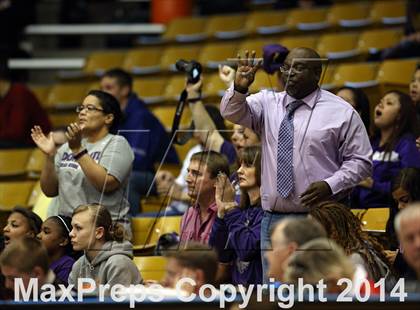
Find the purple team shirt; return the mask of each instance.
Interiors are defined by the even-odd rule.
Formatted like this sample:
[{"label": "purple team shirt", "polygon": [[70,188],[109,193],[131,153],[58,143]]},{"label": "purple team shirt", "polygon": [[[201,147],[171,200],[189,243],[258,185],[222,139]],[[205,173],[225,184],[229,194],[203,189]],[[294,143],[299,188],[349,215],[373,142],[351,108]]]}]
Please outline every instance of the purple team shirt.
[{"label": "purple team shirt", "polygon": [[294,133],[293,166],[295,185],[294,190],[288,198],[284,199],[278,195],[276,187],[278,131],[288,105],[296,100],[284,92],[276,92],[269,90],[264,90],[256,94],[248,96],[235,91],[232,85],[227,91],[222,99],[220,109],[222,116],[230,121],[250,128],[260,135],[262,147],[262,174],[261,197],[263,209],[279,212],[308,212],[305,208],[301,206],[299,197],[313,181],[327,181],[334,195],[353,187],[363,180],[371,175],[372,163],[371,158],[372,150],[366,130],[358,114],[347,102],[327,91],[318,89],[301,100],[305,103],[294,112]]}]

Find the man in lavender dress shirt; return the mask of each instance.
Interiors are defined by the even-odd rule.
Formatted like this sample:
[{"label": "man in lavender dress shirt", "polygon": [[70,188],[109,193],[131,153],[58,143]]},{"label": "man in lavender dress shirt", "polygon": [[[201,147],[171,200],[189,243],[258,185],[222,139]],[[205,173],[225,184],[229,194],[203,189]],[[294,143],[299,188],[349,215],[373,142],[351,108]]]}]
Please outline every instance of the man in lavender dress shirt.
[{"label": "man in lavender dress shirt", "polygon": [[[310,207],[321,201],[339,197],[371,174],[371,155],[372,151],[366,130],[357,112],[342,99],[327,91],[320,89],[318,85],[322,70],[321,58],[314,50],[306,48],[296,48],[289,53],[281,69],[285,90],[279,93],[269,90],[263,90],[256,94],[247,96],[248,89],[253,81],[260,64],[254,61],[255,51],[248,60],[248,52],[245,53],[245,60],[240,59],[234,83],[227,91],[222,100],[220,108],[222,116],[235,123],[250,128],[260,135],[262,144],[262,177],[261,194],[262,206],[265,211],[261,226],[261,244],[263,264],[264,280],[268,282],[266,277],[267,265],[263,252],[271,249],[270,238],[270,229],[283,217],[293,215],[306,214]],[[297,100],[304,101],[294,112],[292,117],[293,133],[292,163],[284,163],[292,166],[292,191],[284,198],[279,194],[277,181],[277,157],[279,130],[288,106]]]}]

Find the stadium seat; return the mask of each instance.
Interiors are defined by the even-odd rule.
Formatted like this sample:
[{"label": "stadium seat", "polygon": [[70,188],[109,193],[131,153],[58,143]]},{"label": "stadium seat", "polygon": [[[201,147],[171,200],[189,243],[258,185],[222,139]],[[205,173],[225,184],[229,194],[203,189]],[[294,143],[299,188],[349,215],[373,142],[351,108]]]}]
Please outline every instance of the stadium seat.
[{"label": "stadium seat", "polygon": [[25,205],[32,207],[33,207],[40,196],[43,193],[41,188],[40,181],[36,181],[36,182],[33,187],[31,192]]},{"label": "stadium seat", "polygon": [[258,11],[250,13],[247,18],[245,27],[248,33],[256,33],[262,35],[267,35],[276,34],[284,32],[288,30],[286,23],[286,20],[288,12],[286,11],[271,11]]},{"label": "stadium seat", "polygon": [[[152,113],[156,116],[167,130],[168,131],[170,131],[172,127],[172,124],[175,113],[176,107],[172,106],[161,106],[157,107],[151,108]],[[183,114],[181,119],[180,126],[184,128],[189,127],[191,122],[191,113],[188,107],[185,107]]]},{"label": "stadium seat", "polygon": [[392,89],[398,89],[402,91],[407,92],[409,83],[410,83],[417,64],[419,61],[419,59],[404,59],[400,60],[387,60],[382,63],[379,68],[377,78],[381,86],[383,93]]},{"label": "stadium seat", "polygon": [[402,36],[402,31],[398,29],[380,29],[376,30],[371,30],[363,32],[360,36],[358,42],[358,50],[362,53],[375,53],[381,50],[392,46],[399,42]]},{"label": "stadium seat", "polygon": [[149,74],[158,73],[161,69],[160,64],[160,60],[162,55],[161,51],[155,48],[144,48],[142,49],[134,49],[129,51],[126,55],[122,66],[125,70],[134,74]]},{"label": "stadium seat", "polygon": [[26,167],[27,163],[33,149],[0,149],[0,177],[12,177],[21,176],[26,173]]},{"label": "stadium seat", "polygon": [[226,89],[227,88],[225,84],[220,78],[218,73],[215,73],[210,75],[206,75],[204,78],[203,95],[205,98],[208,97],[212,98],[215,97],[222,97]]},{"label": "stadium seat", "polygon": [[144,281],[150,280],[161,281],[165,275],[167,260],[164,256],[143,256],[141,257],[133,257],[133,261],[137,267]]},{"label": "stadium seat", "polygon": [[319,41],[316,49],[321,56],[322,57],[326,57],[331,60],[338,60],[355,57],[359,54],[357,47],[358,34],[354,33],[341,33],[339,34],[326,34],[322,36]]},{"label": "stadium seat", "polygon": [[165,100],[170,101],[178,101],[181,93],[185,88],[186,84],[186,77],[183,75],[177,75],[170,78],[169,78],[164,89],[163,94]]},{"label": "stadium seat", "polygon": [[369,209],[351,209],[352,213],[356,215],[356,216],[362,220],[363,230],[375,232],[385,232],[386,228],[386,224],[388,220],[389,216],[389,208],[373,208]]},{"label": "stadium seat", "polygon": [[186,17],[184,18],[179,18],[171,21],[163,37],[164,41],[175,41],[183,43],[194,42],[202,41],[207,38],[207,33],[205,32],[205,28],[207,19],[199,17]]},{"label": "stadium seat", "polygon": [[355,63],[353,64],[342,64],[338,66],[336,70],[333,78],[333,82],[336,87],[349,86],[347,87],[361,88],[372,87],[378,85],[378,81],[376,79],[376,75],[378,67],[378,63]]},{"label": "stadium seat", "polygon": [[251,85],[249,89],[250,94],[251,93],[256,93],[264,89],[274,90],[274,91],[278,90],[278,86],[277,75],[270,75],[265,72],[266,71],[260,70],[256,73],[254,82]]},{"label": "stadium seat", "polygon": [[372,22],[369,18],[370,7],[370,3],[335,3],[330,9],[328,13],[328,22],[332,25],[334,25],[346,28],[361,27],[369,25]]},{"label": "stadium seat", "polygon": [[39,178],[43,167],[45,162],[45,155],[39,148],[35,148],[37,149],[32,150],[26,165],[26,170],[28,177],[33,178]]},{"label": "stadium seat", "polygon": [[404,24],[406,21],[406,6],[405,1],[397,0],[391,1],[376,1],[372,6],[370,13],[370,17],[373,21],[377,23],[381,23],[387,25]]},{"label": "stadium seat", "polygon": [[125,56],[125,52],[114,52],[100,51],[91,53],[87,59],[86,64],[84,69],[84,73],[88,75],[93,75],[100,76],[106,71],[113,68],[117,68],[122,66]]},{"label": "stadium seat", "polygon": [[251,40],[247,40],[241,41],[241,42],[238,47],[238,51],[244,52],[246,50],[250,51],[250,52],[254,50],[256,53],[256,57],[262,58],[263,52],[263,47],[268,44],[272,43],[275,40],[271,39],[270,40],[264,39],[255,39]]},{"label": "stadium seat", "polygon": [[290,36],[282,38],[277,42],[285,46],[290,50],[294,48],[303,47],[305,47],[315,49],[316,47],[317,42],[318,38],[315,36]]},{"label": "stadium seat", "polygon": [[166,78],[157,77],[136,79],[133,82],[133,91],[143,100],[148,104],[159,103],[164,101],[163,91],[164,91],[166,83]]},{"label": "stadium seat", "polygon": [[172,46],[165,49],[161,58],[160,65],[162,70],[176,71],[175,64],[179,59],[183,59],[188,61],[197,59],[200,51],[200,46],[196,45],[183,45],[181,46]]},{"label": "stadium seat", "polygon": [[336,67],[336,65],[332,64],[328,64],[325,66],[324,64],[323,69],[323,71],[320,80],[320,85],[322,89],[329,90],[330,90],[336,87],[335,86],[333,80],[334,75]]},{"label": "stadium seat", "polygon": [[101,88],[100,80],[96,80],[94,81],[88,85],[88,87],[86,91],[86,95],[90,90],[100,90]]},{"label": "stadium seat", "polygon": [[44,108],[49,108],[47,101],[50,89],[50,86],[38,86],[33,85],[35,86],[30,86],[30,89],[34,94],[40,103]]},{"label": "stadium seat", "polygon": [[82,103],[83,100],[87,94],[88,91],[86,83],[75,82],[70,83],[61,83],[55,84],[51,89],[47,101],[47,105],[56,109],[72,109],[76,106]]},{"label": "stadium seat", "polygon": [[216,15],[209,17],[206,26],[205,30],[208,36],[212,36],[218,39],[224,39],[228,40],[242,37],[246,35],[245,25],[246,19],[246,15],[236,14],[234,15]]},{"label": "stadium seat", "polygon": [[[180,233],[181,216],[170,216],[166,217],[165,216],[157,218],[153,217],[147,218],[148,217],[132,218],[133,235],[133,250],[138,254],[143,254],[150,253],[155,247],[160,236],[167,233],[172,233],[174,232],[178,234]],[[140,233],[141,232],[142,236],[134,236]]]},{"label": "stadium seat", "polygon": [[292,10],[288,16],[286,23],[289,29],[296,29],[300,31],[314,31],[326,29],[330,26],[327,21],[327,8],[317,8],[315,9],[296,9]]},{"label": "stadium seat", "polygon": [[48,215],[48,208],[53,198],[52,198],[45,196],[45,194],[41,192],[34,204],[33,207],[32,211],[38,215],[44,221],[47,219]]},{"label": "stadium seat", "polygon": [[70,123],[78,121],[77,120],[77,113],[75,112],[69,112],[65,113],[53,113],[49,114],[49,118],[52,124],[53,129],[57,129],[64,128],[70,124]]},{"label": "stadium seat", "polygon": [[199,61],[203,66],[207,66],[209,68],[213,68],[213,69],[217,68],[219,64],[224,63],[230,63],[229,59],[236,58],[237,54],[237,44],[233,43],[211,43],[204,46],[200,53],[199,57]]},{"label": "stadium seat", "polygon": [[20,206],[27,207],[27,203],[35,183],[36,182],[30,181],[21,181],[23,182],[15,181],[8,182],[0,182],[0,211],[8,211],[12,210],[15,206],[19,205]]}]

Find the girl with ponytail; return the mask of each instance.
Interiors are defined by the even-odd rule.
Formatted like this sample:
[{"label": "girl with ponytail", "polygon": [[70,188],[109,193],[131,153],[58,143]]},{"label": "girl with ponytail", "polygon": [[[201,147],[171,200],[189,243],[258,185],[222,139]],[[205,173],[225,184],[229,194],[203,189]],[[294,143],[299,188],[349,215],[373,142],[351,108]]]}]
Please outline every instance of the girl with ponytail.
[{"label": "girl with ponytail", "polygon": [[127,287],[131,284],[138,284],[142,282],[140,274],[136,266],[132,260],[133,255],[131,243],[125,240],[125,233],[124,228],[121,223],[114,223],[108,210],[104,206],[97,204],[80,205],[73,213],[72,220],[72,228],[70,235],[73,250],[78,251],[84,251],[84,255],[77,260],[73,267],[69,277],[69,284],[77,285],[78,278],[90,278],[94,280],[97,286],[101,284],[109,284],[111,289],[116,283]]}]

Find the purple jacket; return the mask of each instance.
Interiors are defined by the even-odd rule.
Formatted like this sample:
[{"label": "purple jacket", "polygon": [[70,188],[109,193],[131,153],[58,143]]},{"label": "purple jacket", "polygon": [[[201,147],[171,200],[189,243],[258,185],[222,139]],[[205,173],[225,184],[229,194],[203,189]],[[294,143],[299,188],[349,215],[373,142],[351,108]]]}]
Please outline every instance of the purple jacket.
[{"label": "purple jacket", "polygon": [[67,255],[63,256],[59,259],[55,261],[50,264],[50,268],[55,274],[58,279],[62,282],[67,285],[68,283],[68,278],[70,273],[72,269],[72,267],[75,262],[75,260],[71,257]]},{"label": "purple jacket", "polygon": [[234,285],[241,284],[247,286],[251,284],[262,284],[262,268],[260,246],[260,238],[261,222],[263,215],[263,210],[260,204],[244,209],[236,208],[225,215],[224,220],[216,217],[210,237],[209,244],[216,249],[219,255],[219,260],[224,263],[229,262],[233,262],[232,281]]},{"label": "purple jacket", "polygon": [[377,139],[372,142],[373,154],[373,170],[372,177],[374,182],[372,189],[356,187],[352,194],[352,207],[359,208],[371,208],[390,207],[393,202],[391,194],[392,190],[392,183],[394,179],[402,169],[409,167],[415,167],[420,168],[420,153],[415,144],[415,137],[411,134],[404,134],[396,144],[393,150],[390,154],[385,154],[383,149],[379,145],[379,139]]}]

